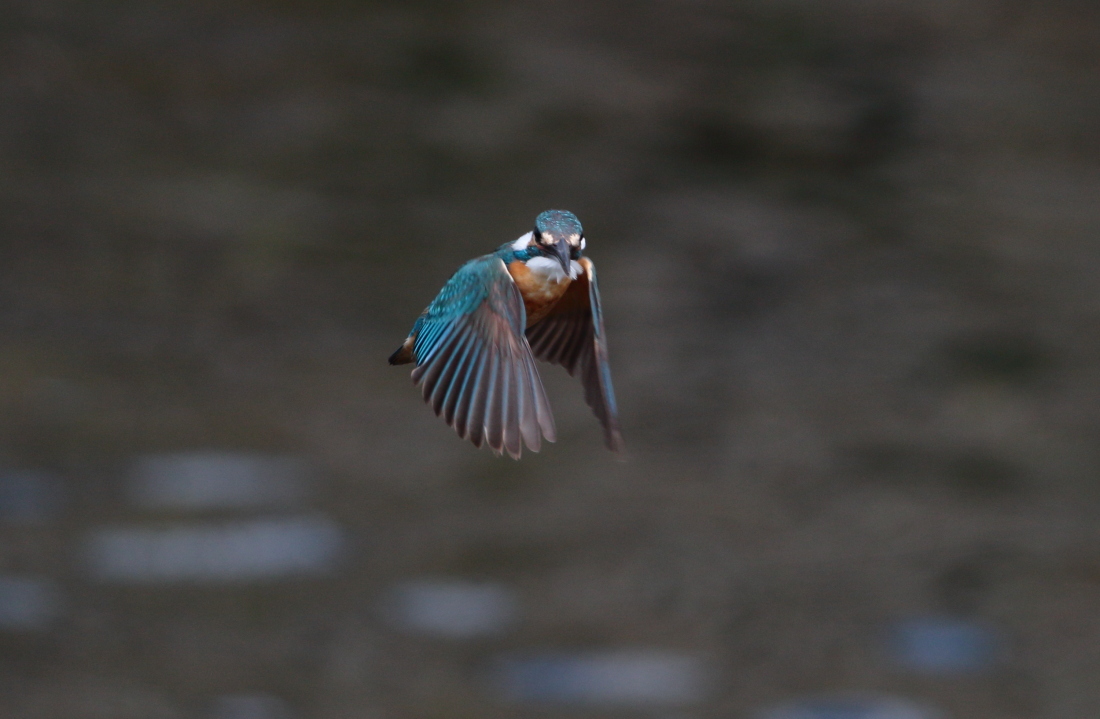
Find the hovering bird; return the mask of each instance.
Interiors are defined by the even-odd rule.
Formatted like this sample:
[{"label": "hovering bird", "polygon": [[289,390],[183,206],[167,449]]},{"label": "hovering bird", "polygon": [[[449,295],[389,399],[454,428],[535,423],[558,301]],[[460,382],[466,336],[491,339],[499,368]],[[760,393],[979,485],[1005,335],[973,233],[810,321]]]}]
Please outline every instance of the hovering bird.
[{"label": "hovering bird", "polygon": [[389,358],[390,364],[416,363],[411,375],[435,413],[476,446],[487,444],[495,454],[506,453],[519,459],[522,440],[532,452],[540,450],[540,434],[550,442],[556,439],[554,420],[534,359],[561,365],[572,375],[579,375],[585,389],[585,398],[603,427],[605,444],[616,453],[623,449],[611,377],[599,295],[593,263],[583,255],[586,243],[582,227],[574,213],[551,209],[537,216],[534,229],[491,253],[469,261],[451,277],[434,300],[417,319],[407,339]]}]

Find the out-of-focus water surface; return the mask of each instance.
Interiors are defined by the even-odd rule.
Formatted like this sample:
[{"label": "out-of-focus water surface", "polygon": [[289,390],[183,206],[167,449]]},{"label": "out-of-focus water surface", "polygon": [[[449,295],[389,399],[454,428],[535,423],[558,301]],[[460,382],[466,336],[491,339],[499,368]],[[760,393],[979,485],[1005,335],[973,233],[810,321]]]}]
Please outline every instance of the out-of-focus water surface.
[{"label": "out-of-focus water surface", "polygon": [[[1100,86],[1100,8],[1079,0],[692,2],[85,2],[15,0],[0,8],[0,715],[17,719],[255,719],[609,717],[864,719],[1077,719],[1100,714]],[[550,366],[544,371],[560,441],[515,463],[464,444],[424,406],[404,369],[384,361],[456,266],[523,233],[546,208],[572,209],[583,221],[600,278],[629,462],[613,462],[575,382]]]}]

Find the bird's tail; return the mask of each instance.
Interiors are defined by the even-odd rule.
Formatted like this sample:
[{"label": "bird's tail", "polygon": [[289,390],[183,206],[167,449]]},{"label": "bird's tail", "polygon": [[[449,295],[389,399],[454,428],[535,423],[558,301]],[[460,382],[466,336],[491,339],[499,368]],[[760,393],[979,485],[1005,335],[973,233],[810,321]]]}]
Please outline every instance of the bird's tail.
[{"label": "bird's tail", "polygon": [[390,365],[408,364],[414,362],[413,349],[413,342],[411,336],[392,354],[389,356],[388,361]]}]

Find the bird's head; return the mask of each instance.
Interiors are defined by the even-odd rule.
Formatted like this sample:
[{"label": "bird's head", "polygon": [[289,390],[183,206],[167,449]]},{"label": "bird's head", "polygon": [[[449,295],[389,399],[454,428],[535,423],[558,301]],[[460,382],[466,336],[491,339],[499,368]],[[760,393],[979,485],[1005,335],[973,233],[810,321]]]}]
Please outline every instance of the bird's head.
[{"label": "bird's head", "polygon": [[542,255],[555,259],[560,263],[566,275],[570,275],[570,261],[579,258],[586,245],[582,227],[576,216],[571,212],[558,210],[549,210],[540,214],[536,219],[532,237],[532,241]]}]

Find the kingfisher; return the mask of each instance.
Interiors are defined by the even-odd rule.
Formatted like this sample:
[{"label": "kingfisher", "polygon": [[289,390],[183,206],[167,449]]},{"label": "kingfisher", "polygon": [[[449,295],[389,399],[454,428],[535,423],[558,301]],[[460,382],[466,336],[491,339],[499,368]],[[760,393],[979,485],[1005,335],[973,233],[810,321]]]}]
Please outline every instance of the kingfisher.
[{"label": "kingfisher", "polygon": [[549,210],[537,216],[533,230],[487,254],[464,263],[415,322],[405,342],[388,358],[391,365],[414,363],[412,382],[421,386],[424,399],[456,432],[479,448],[485,443],[497,456],[504,452],[518,460],[523,442],[531,451],[539,451],[542,437],[551,442],[556,440],[555,422],[534,359],[560,365],[583,382],[586,401],[602,425],[606,446],[619,454],[623,450],[594,264],[584,254],[586,241],[580,220],[569,211]]}]

